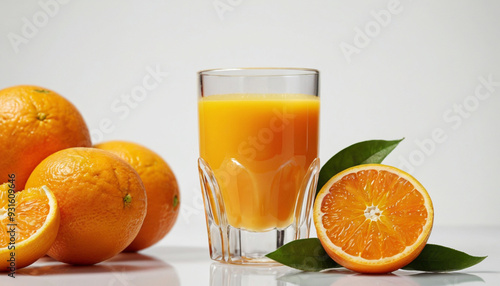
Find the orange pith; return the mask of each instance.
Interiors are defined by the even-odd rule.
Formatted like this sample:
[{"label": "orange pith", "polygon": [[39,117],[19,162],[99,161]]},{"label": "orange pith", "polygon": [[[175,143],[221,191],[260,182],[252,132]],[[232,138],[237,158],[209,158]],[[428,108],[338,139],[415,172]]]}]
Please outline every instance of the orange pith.
[{"label": "orange pith", "polygon": [[346,267],[359,272],[378,273],[392,271],[404,266],[416,257],[425,245],[431,231],[433,219],[432,203],[425,189],[411,176],[395,168],[376,164],[359,166],[343,171],[335,176],[322,188],[314,207],[314,218],[319,237],[325,249],[334,260]]}]

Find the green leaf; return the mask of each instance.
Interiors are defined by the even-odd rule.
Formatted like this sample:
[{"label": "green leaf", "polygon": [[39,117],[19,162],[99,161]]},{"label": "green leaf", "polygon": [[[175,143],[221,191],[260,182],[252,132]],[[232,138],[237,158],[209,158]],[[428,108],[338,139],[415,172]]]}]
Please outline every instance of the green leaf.
[{"label": "green leaf", "polygon": [[[304,271],[318,272],[323,270],[343,267],[332,260],[323,248],[318,238],[311,238],[293,241],[266,255],[267,257],[287,266]],[[427,244],[417,258],[401,269],[408,270],[415,270],[427,272],[444,272],[461,270],[476,265],[487,257],[476,257],[454,249],[442,246],[431,244]]]},{"label": "green leaf", "polygon": [[173,205],[174,209],[178,206],[179,202],[178,196],[176,195],[175,194],[173,201]]},{"label": "green leaf", "polygon": [[480,257],[472,256],[460,251],[450,248],[432,244],[427,244],[419,256],[406,266],[401,269],[408,270],[416,270],[432,272],[443,272],[461,270],[475,265],[484,260],[487,256]]},{"label": "green leaf", "polygon": [[318,271],[326,269],[342,267],[340,265],[331,259],[325,251],[318,238],[310,238],[308,239],[302,239],[293,241],[281,247],[275,251],[266,255],[269,258],[290,267],[305,271]]},{"label": "green leaf", "polygon": [[50,93],[50,91],[42,89],[34,89],[35,92],[42,93],[46,93],[44,94]]},{"label": "green leaf", "polygon": [[342,150],[336,154],[321,168],[319,176],[316,194],[320,191],[323,186],[328,182],[328,180],[338,173],[350,167],[363,164],[380,163],[404,138],[403,139],[390,141],[382,140],[373,140],[360,142],[352,145]]}]

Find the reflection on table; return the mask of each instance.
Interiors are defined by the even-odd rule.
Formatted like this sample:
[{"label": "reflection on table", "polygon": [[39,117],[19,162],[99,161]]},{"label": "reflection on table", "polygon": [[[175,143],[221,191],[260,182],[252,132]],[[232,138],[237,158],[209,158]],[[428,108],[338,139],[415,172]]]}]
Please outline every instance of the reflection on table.
[{"label": "reflection on table", "polygon": [[[59,285],[104,285],[108,286],[131,285],[165,285],[180,286],[180,279],[174,267],[164,261],[151,256],[137,253],[122,253],[109,260],[95,265],[83,266],[75,266],[66,264],[56,261],[48,256],[44,257],[33,266],[18,270],[14,285],[18,286],[45,285],[54,285],[54,280]],[[2,280],[0,285],[4,285]]]},{"label": "reflection on table", "polygon": [[269,267],[259,266],[246,266],[226,264],[215,262],[210,265],[210,286],[231,286],[252,285],[281,286],[292,285],[284,281],[277,279],[280,277],[289,274],[298,273],[299,271],[283,266],[273,266]]},{"label": "reflection on table", "polygon": [[304,286],[330,285],[333,286],[371,286],[375,285],[414,286],[436,286],[455,285],[463,283],[478,283],[483,284],[484,280],[479,276],[472,274],[458,272],[444,273],[428,273],[405,271],[397,271],[393,273],[381,275],[370,275],[360,274],[344,269],[338,269],[321,272],[304,272],[283,266],[273,267],[251,266],[245,266],[225,264],[215,262],[210,265],[210,286],[239,286],[246,285],[287,286],[295,285]]},{"label": "reflection on table", "polygon": [[302,272],[280,276],[278,280],[291,283],[295,285],[304,286],[322,285],[341,286],[350,286],[354,285],[359,286],[387,285],[402,286],[434,286],[455,285],[467,282],[479,282],[484,283],[483,279],[476,275],[464,273],[423,273],[404,271],[395,271],[397,272],[381,275],[373,275],[359,274],[346,270],[332,270],[320,273]]}]

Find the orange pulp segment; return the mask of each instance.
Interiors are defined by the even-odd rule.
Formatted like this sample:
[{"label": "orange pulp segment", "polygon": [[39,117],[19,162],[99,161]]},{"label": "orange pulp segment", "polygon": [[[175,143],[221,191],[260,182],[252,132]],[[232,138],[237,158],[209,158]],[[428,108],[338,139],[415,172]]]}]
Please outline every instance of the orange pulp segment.
[{"label": "orange pulp segment", "polygon": [[314,207],[314,221],[320,241],[327,252],[334,260],[345,267],[358,272],[367,273],[384,273],[396,270],[411,262],[421,251],[425,245],[432,229],[433,219],[433,208],[431,200],[427,192],[421,184],[411,176],[403,171],[393,167],[377,164],[368,164],[353,167],[341,172],[330,179],[321,190],[316,199]]},{"label": "orange pulp segment", "polygon": [[[21,191],[14,194],[8,183],[0,185],[0,271],[5,271],[14,265],[17,269],[28,266],[44,255],[51,246],[56,237],[59,225],[59,211],[56,200],[52,192],[45,186],[38,188],[32,188]],[[13,255],[16,259],[10,259]]]}]

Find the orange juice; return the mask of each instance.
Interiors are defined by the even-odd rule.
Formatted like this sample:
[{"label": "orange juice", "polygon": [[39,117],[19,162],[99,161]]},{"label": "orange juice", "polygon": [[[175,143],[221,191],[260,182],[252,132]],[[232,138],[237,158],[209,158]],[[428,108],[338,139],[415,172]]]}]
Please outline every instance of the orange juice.
[{"label": "orange juice", "polygon": [[199,98],[200,155],[208,164],[214,173],[222,193],[228,222],[232,227],[255,231],[286,228],[293,223],[295,209],[303,196],[301,186],[305,175],[310,165],[318,155],[318,142],[319,98],[313,95],[295,94],[224,94]]}]

